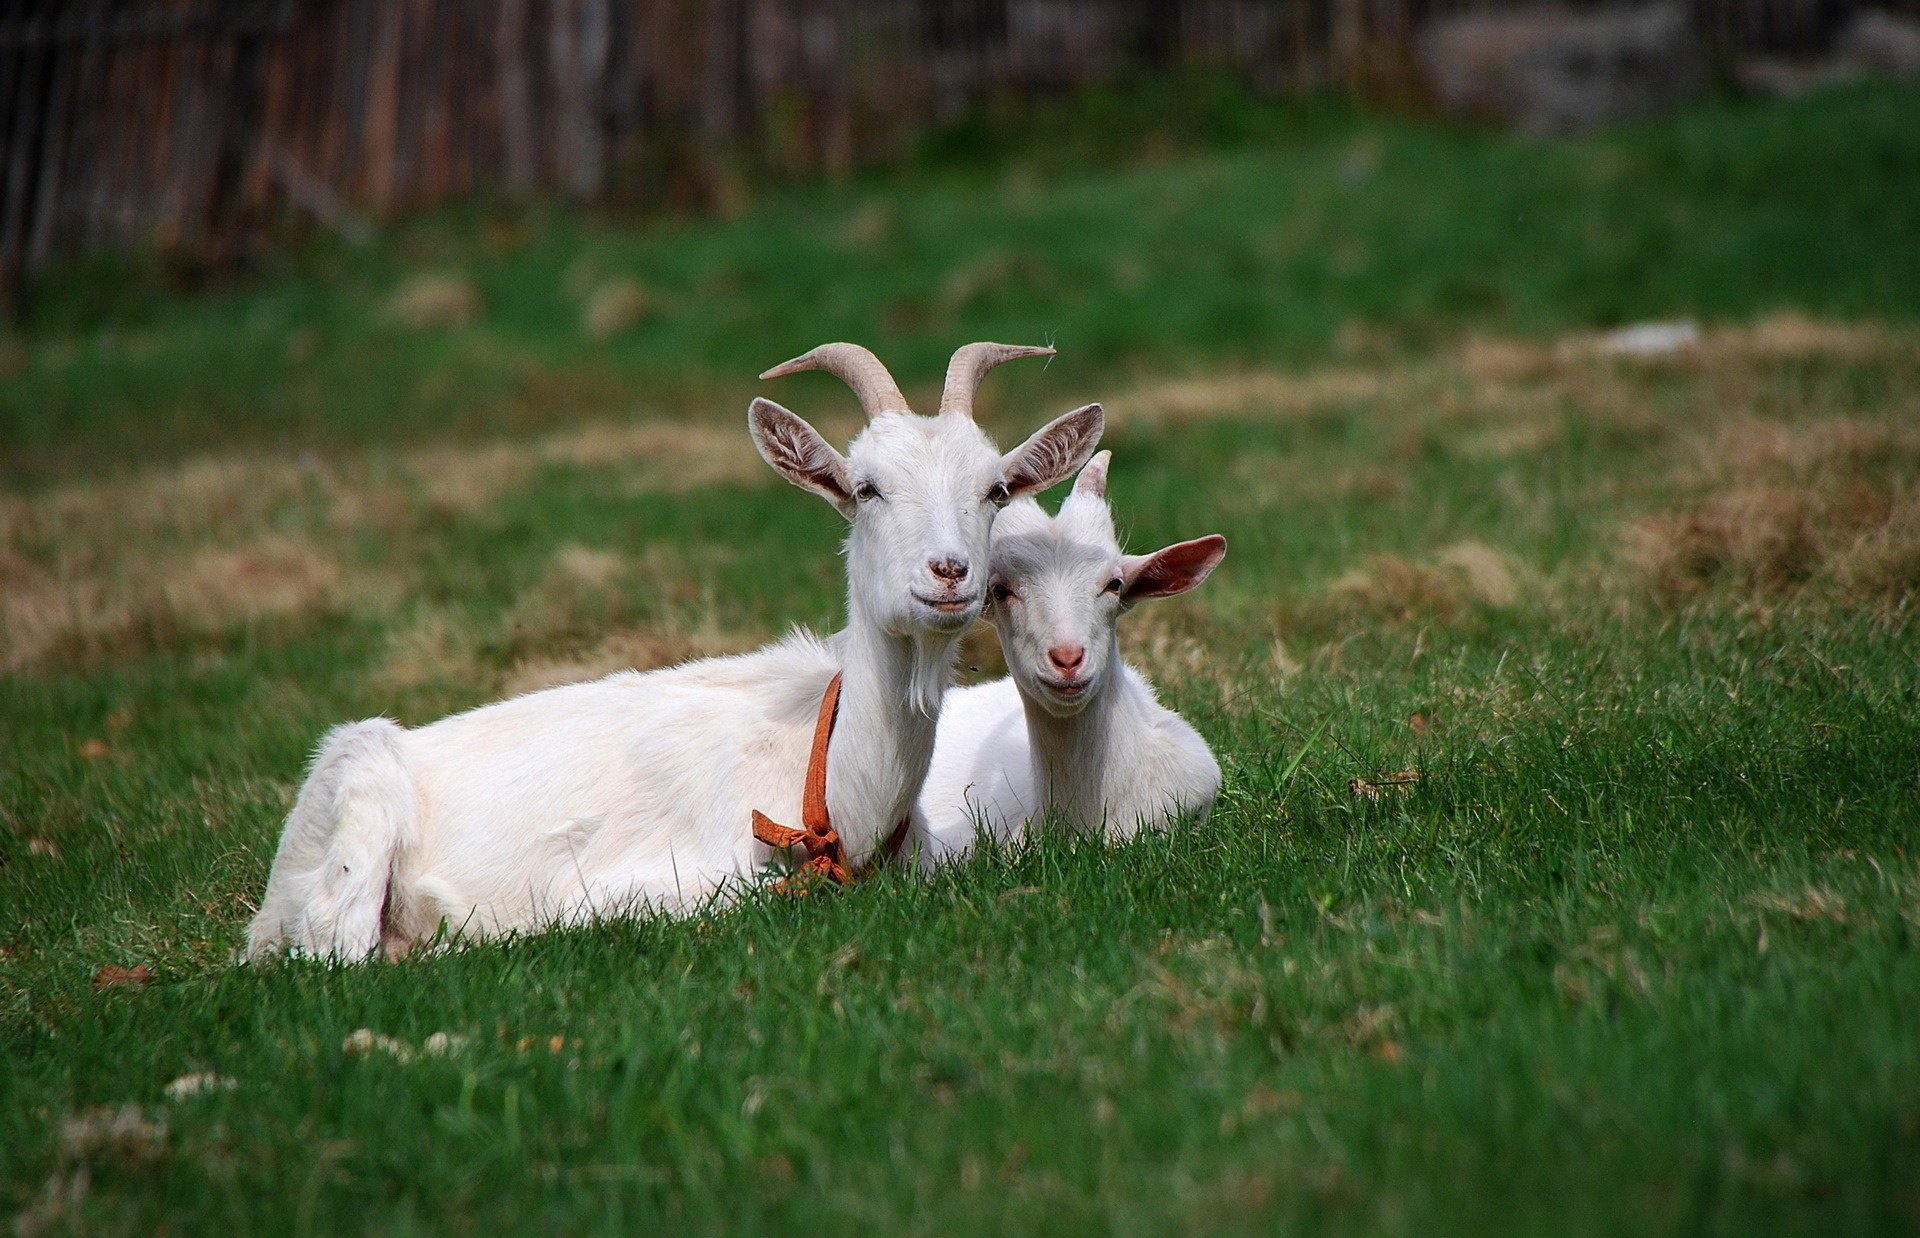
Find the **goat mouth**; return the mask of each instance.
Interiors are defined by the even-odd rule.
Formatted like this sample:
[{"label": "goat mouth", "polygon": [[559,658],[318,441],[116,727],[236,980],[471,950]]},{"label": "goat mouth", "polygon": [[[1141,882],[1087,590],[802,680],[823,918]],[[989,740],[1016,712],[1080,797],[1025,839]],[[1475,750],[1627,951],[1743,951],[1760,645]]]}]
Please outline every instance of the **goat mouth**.
[{"label": "goat mouth", "polygon": [[1087,679],[1067,680],[1055,680],[1042,677],[1040,681],[1048,690],[1063,697],[1074,698],[1084,693],[1089,686],[1091,681]]},{"label": "goat mouth", "polygon": [[973,597],[947,598],[932,598],[915,592],[911,595],[920,603],[942,614],[955,615],[963,613],[972,607],[977,599]]}]

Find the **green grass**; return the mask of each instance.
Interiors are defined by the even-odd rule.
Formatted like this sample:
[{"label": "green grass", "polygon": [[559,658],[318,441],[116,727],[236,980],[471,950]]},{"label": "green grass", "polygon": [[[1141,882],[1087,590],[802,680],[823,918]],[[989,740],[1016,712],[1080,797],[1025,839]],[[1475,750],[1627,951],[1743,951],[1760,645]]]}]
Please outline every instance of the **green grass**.
[{"label": "green grass", "polygon": [[[425,221],[362,255],[314,248],[245,287],[186,299],[73,283],[44,291],[0,388],[13,479],[0,497],[5,675],[0,691],[0,1210],[54,1231],[842,1230],[867,1232],[1902,1233],[1920,1226],[1920,738],[1913,608],[1920,591],[1920,357],[1909,159],[1920,94],[1881,86],[1777,107],[1717,107],[1582,144],[1540,145],[1352,117],[1220,135],[1206,151],[1035,181],[1029,157],[766,200],[741,221],[639,231],[544,214],[496,253],[479,218]],[[745,642],[838,618],[837,519],[738,452],[737,413],[752,370],[835,335],[884,342],[923,389],[954,342],[1053,330],[1063,350],[1052,370],[992,378],[1002,440],[1086,394],[1115,410],[1113,497],[1136,547],[1222,531],[1233,550],[1202,591],[1131,615],[1122,644],[1216,747],[1227,783],[1207,824],[1109,849],[1050,837],[924,881],[898,873],[818,899],[756,898],[703,920],[606,924],[369,967],[229,966],[307,753],[328,724],[378,712],[421,723],[560,664]],[[578,260],[673,290],[669,311],[602,346],[583,341],[562,284]],[[381,324],[377,308],[407,270],[454,267],[487,290],[481,323],[415,335]],[[1689,313],[1710,323],[1699,350],[1652,363],[1592,356],[1564,337],[1618,320]],[[972,308],[895,317],[988,248],[1046,253],[1055,285],[1004,268]],[[642,382],[709,395],[714,411],[627,455],[574,441],[671,408]],[[419,1046],[436,1031],[466,1038],[447,1056],[349,1055],[342,1042],[361,1027]],[[115,1140],[62,1133],[95,1106],[134,1106],[152,1126]],[[873,202],[896,221],[876,253],[833,239]],[[168,1081],[208,1070],[234,1090],[170,1101]],[[823,380],[782,392],[805,414],[846,402]],[[100,965],[151,966],[152,984],[92,988]],[[1342,237],[1368,254],[1362,274],[1328,275]],[[1348,784],[1410,769],[1419,779],[1369,798]],[[1340,187],[1358,149],[1378,189]]]},{"label": "green grass", "polygon": [[[906,180],[773,192],[726,225],[694,220],[596,221],[565,213],[455,212],[405,227],[369,250],[315,243],[255,282],[184,302],[157,289],[156,268],[111,263],[40,289],[0,390],[0,462],[17,477],[218,441],[297,446],[540,425],[644,408],[738,407],[753,373],[826,339],[857,339],[883,351],[908,382],[933,383],[954,339],[1054,340],[1089,390],[1122,365],[1157,368],[1323,360],[1360,339],[1422,349],[1476,330],[1537,335],[1679,313],[1734,320],[1789,306],[1820,315],[1920,317],[1920,163],[1913,150],[1913,87],[1882,84],[1773,108],[1720,105],[1573,146],[1362,118],[1326,105],[1174,104],[1117,168],[1091,166],[1110,146],[1087,135],[1145,128],[1134,109],[1041,116],[1036,137],[991,160],[956,136],[966,161],[932,159]],[[485,312],[467,329],[406,330],[382,313],[394,289],[418,273],[457,275],[476,287]],[[604,343],[582,334],[582,300],[614,277],[639,280],[656,308],[652,318]],[[1009,377],[1014,393],[1041,391],[1039,379]]]}]

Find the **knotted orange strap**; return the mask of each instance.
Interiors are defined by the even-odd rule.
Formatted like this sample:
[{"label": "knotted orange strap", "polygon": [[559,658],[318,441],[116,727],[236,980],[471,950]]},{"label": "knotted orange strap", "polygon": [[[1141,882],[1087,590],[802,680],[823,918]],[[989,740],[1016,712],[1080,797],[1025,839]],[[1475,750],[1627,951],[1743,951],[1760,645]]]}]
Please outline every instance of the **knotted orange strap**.
[{"label": "knotted orange strap", "polygon": [[[856,876],[846,861],[843,843],[832,823],[826,796],[827,759],[842,686],[842,674],[836,673],[827,685],[820,706],[803,791],[802,818],[804,829],[793,829],[773,821],[758,810],[751,811],[753,838],[778,850],[801,844],[808,858],[800,865],[796,877],[820,876],[839,884],[851,884]],[[900,821],[883,845],[882,854],[889,859],[897,855],[907,835],[910,819]],[[785,892],[805,892],[784,880],[774,887]]]},{"label": "knotted orange strap", "polygon": [[846,863],[842,841],[832,825],[826,797],[827,758],[842,685],[842,674],[836,673],[827,685],[819,709],[803,792],[802,831],[780,825],[757,810],[752,811],[752,836],[772,848],[783,849],[798,844],[804,847],[808,858],[800,867],[800,874],[814,873],[841,884],[852,882],[852,872]]}]

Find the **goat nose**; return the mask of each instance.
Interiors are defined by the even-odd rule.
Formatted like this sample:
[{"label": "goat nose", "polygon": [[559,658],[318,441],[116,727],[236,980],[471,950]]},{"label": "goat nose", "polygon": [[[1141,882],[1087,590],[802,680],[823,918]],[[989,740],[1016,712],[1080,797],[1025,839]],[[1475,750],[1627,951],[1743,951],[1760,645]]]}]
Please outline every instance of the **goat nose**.
[{"label": "goat nose", "polygon": [[1084,646],[1063,644],[1054,646],[1048,650],[1048,658],[1055,668],[1065,674],[1070,675],[1081,667],[1084,661],[1086,651]]},{"label": "goat nose", "polygon": [[958,583],[967,577],[969,570],[968,564],[963,560],[950,557],[929,560],[927,567],[935,577],[951,583]]}]

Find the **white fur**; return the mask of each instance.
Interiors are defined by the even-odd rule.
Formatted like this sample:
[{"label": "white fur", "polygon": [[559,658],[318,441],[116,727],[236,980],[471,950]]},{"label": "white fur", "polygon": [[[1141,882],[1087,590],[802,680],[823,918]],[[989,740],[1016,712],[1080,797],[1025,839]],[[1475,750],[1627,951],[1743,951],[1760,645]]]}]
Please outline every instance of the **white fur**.
[{"label": "white fur", "polygon": [[[337,728],[323,742],[284,830],[260,910],[249,930],[250,958],[285,950],[349,959],[402,951],[440,929],[481,936],[643,910],[684,912],[723,892],[773,858],[750,834],[751,810],[796,824],[818,703],[833,673],[845,676],[828,769],[828,806],[852,864],[862,864],[913,805],[927,769],[956,641],[981,608],[980,576],[995,515],[1008,490],[1031,493],[1064,478],[1092,450],[1101,422],[1097,405],[1067,415],[1003,457],[967,416],[878,416],[843,458],[798,417],[763,400],[749,414],[757,446],[788,479],[825,496],[848,516],[848,627],[824,641],[800,632],[753,654],[705,660],[651,673],[629,672],[513,698],[409,731],[383,719]],[[935,577],[929,565],[958,562],[970,569],[959,580]]]},{"label": "white fur", "polygon": [[[1196,586],[1224,553],[1224,540],[1185,543],[1150,556],[1122,555],[1104,498],[1105,458],[1102,452],[1053,520],[1030,499],[1009,507],[994,531],[992,561],[995,599],[987,611],[1012,671],[1010,677],[949,692],[938,727],[933,762],[916,808],[912,840],[923,868],[963,855],[983,836],[1007,843],[1049,813],[1082,832],[1123,840],[1140,829],[1207,816],[1220,785],[1219,767],[1206,743],[1188,722],[1159,703],[1148,680],[1119,657],[1116,628],[1119,616],[1140,596],[1164,596]],[[1084,649],[1077,694],[1062,693],[1047,651],[1059,645]],[[1174,552],[1185,552],[1186,564],[1174,585],[1146,583],[1149,565]]]}]

